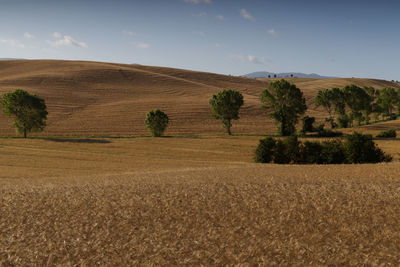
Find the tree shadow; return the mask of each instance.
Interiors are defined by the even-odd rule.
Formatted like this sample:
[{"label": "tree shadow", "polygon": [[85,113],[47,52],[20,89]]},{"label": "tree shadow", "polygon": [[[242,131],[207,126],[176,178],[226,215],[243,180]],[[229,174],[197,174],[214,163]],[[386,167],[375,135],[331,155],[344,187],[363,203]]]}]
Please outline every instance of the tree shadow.
[{"label": "tree shadow", "polygon": [[54,142],[65,143],[91,143],[102,144],[106,144],[111,143],[111,141],[102,139],[97,139],[83,138],[85,139],[77,138],[49,138],[45,140]]}]

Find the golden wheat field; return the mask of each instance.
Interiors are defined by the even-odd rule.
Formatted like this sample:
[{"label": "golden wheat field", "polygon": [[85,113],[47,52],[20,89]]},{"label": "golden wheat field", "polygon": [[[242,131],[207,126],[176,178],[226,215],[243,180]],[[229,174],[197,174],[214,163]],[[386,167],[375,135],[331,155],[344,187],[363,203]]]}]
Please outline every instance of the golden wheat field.
[{"label": "golden wheat field", "polygon": [[[192,137],[105,139],[0,139],[0,215],[0,265],[7,266],[35,265],[46,266],[139,265],[143,266],[190,265],[364,265],[397,264],[400,260],[400,164],[397,159],[391,164],[338,165],[324,166],[313,165],[295,166],[251,163],[253,151],[260,137],[239,136],[229,137]],[[381,148],[390,147],[400,149],[393,141],[378,141]]]},{"label": "golden wheat field", "polygon": [[[259,80],[166,68],[93,62],[67,61],[0,61],[0,94],[20,87],[45,98],[49,112],[48,127],[34,138],[0,138],[0,266],[253,266],[398,265],[400,261],[400,139],[376,140],[377,144],[394,158],[393,163],[349,165],[282,165],[253,163],[254,151],[263,134],[275,132],[274,122],[265,116],[258,99],[260,92],[268,86],[269,80]],[[222,88],[239,90],[244,94],[245,104],[239,121],[233,122],[233,136],[225,136],[221,124],[210,117],[208,98]],[[322,121],[326,114],[312,105],[316,90],[352,83],[379,88],[398,85],[386,81],[367,79],[289,79],[302,89],[307,99],[309,114]],[[165,138],[145,137],[144,116],[149,108],[163,108],[172,119]],[[359,127],[355,130],[374,134],[388,128],[400,128],[400,120]],[[10,119],[0,116],[0,136],[15,136]]]}]

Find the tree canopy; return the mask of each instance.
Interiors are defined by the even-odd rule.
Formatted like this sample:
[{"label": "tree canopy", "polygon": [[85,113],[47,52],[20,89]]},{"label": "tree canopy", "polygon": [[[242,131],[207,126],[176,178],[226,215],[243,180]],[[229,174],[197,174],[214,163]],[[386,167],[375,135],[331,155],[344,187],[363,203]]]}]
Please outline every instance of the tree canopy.
[{"label": "tree canopy", "polygon": [[146,116],[145,123],[145,124],[152,136],[157,137],[161,137],[168,125],[169,121],[169,119],[167,115],[162,111],[158,109],[156,109],[148,112]]},{"label": "tree canopy", "polygon": [[264,90],[261,95],[260,99],[263,104],[263,108],[265,108],[269,114],[277,123],[279,125],[278,128],[279,133],[284,136],[292,135],[295,131],[295,127],[300,115],[304,114],[307,108],[305,99],[301,90],[294,85],[283,79],[273,82],[269,85],[268,89]]},{"label": "tree canopy", "polygon": [[23,133],[25,139],[28,132],[37,132],[41,131],[45,128],[46,124],[47,114],[48,116],[47,108],[44,99],[20,89],[18,89],[13,92],[7,93],[2,96],[1,100],[1,104],[3,107],[3,111],[5,115],[10,116],[15,116],[15,119],[13,123],[16,128],[18,133]]},{"label": "tree canopy", "polygon": [[212,111],[212,116],[217,119],[222,119],[223,127],[227,129],[227,134],[231,135],[232,120],[235,119],[235,120],[239,119],[239,111],[241,107],[244,103],[243,96],[240,92],[232,90],[224,90],[213,96],[209,101]]},{"label": "tree canopy", "polygon": [[329,118],[326,120],[329,121],[331,125],[331,128],[334,128],[334,120],[335,110],[333,102],[334,100],[335,95],[334,95],[332,90],[328,89],[318,91],[317,95],[315,98],[315,106],[317,107],[321,106],[325,108],[325,110],[328,112]]},{"label": "tree canopy", "polygon": [[371,99],[370,95],[363,89],[353,84],[344,87],[343,90],[345,96],[345,100],[347,105],[351,112],[350,113],[350,119],[351,125],[354,118],[358,123],[360,126],[362,119],[363,121],[363,111],[368,111],[372,108],[370,104],[371,103]]},{"label": "tree canopy", "polygon": [[396,106],[399,101],[399,96],[397,91],[393,88],[384,88],[380,90],[378,101],[377,103],[381,109],[382,112],[384,116],[389,116],[394,113],[393,112],[394,107]]}]

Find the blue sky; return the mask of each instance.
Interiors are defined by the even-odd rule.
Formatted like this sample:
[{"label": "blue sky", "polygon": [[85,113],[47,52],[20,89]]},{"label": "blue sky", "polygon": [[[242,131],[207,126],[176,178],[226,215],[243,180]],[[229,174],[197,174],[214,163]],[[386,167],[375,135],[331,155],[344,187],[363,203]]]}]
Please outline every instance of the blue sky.
[{"label": "blue sky", "polygon": [[256,71],[285,72],[301,72],[346,77],[365,77],[400,80],[399,64],[400,60],[400,0],[362,1],[351,0],[345,1],[316,0],[302,1],[278,0],[229,1],[223,0],[135,0],[128,1],[74,0],[0,0],[0,58],[55,59],[72,59],[127,63],[173,67],[227,74],[240,75]]}]

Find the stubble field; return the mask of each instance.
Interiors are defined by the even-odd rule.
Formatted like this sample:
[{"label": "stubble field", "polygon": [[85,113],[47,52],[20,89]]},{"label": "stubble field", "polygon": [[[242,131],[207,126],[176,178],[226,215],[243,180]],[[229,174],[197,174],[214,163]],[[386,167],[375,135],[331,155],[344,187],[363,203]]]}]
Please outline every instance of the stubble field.
[{"label": "stubble field", "polygon": [[[251,164],[254,149],[260,136],[237,136],[231,137],[199,136],[192,137],[105,139],[0,139],[0,215],[0,265],[9,266],[31,265],[44,266],[140,265],[144,266],[177,265],[326,265],[331,264],[360,265],[397,264],[400,260],[400,187],[398,155],[391,164],[337,165],[326,166],[308,165],[301,166]],[[381,147],[393,147],[392,141],[377,141]]]}]

